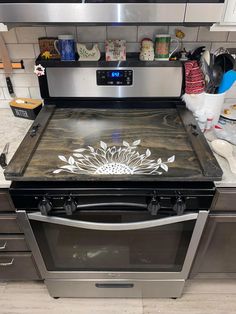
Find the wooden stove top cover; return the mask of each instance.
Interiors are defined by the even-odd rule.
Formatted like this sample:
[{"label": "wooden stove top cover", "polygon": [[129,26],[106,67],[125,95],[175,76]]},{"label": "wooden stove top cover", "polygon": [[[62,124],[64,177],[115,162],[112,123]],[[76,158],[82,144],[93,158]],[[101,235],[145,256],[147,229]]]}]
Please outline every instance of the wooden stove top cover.
[{"label": "wooden stove top cover", "polygon": [[[21,174],[14,172],[16,160],[12,162],[6,172],[6,177],[14,180],[37,181],[69,181],[73,180],[80,181],[96,180],[109,181],[136,181],[201,180],[208,175],[203,171],[202,162],[193,147],[191,137],[188,133],[183,118],[177,109],[173,108],[159,109],[81,109],[57,108],[52,110],[51,115],[39,139],[35,145],[30,157]],[[212,165],[216,168],[214,157],[210,153],[206,156]],[[16,159],[20,160],[20,154],[16,155]]]}]

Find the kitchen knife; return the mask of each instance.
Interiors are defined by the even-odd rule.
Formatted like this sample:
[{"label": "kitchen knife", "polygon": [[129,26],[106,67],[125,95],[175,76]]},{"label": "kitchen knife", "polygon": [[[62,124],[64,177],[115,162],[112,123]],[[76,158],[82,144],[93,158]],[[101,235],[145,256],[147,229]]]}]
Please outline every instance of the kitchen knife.
[{"label": "kitchen knife", "polygon": [[14,98],[15,96],[13,87],[10,76],[12,75],[12,66],[8,51],[1,33],[0,34],[0,50],[2,58],[2,61],[4,69],[8,91],[11,97]]},{"label": "kitchen knife", "polygon": [[8,142],[5,146],[0,156],[0,165],[4,170],[7,166],[6,159],[6,156],[8,152],[10,143]]}]

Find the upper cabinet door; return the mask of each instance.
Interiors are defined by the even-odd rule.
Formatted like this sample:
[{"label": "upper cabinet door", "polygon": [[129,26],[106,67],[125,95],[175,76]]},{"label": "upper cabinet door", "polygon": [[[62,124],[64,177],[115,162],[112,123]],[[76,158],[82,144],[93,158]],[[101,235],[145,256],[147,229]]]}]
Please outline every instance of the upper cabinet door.
[{"label": "upper cabinet door", "polygon": [[236,0],[226,0],[225,7],[225,12],[223,20],[224,23],[236,24]]},{"label": "upper cabinet door", "polygon": [[[211,23],[220,22],[222,17],[223,10],[224,4],[222,3],[213,3],[209,1],[209,3],[187,3],[186,10],[185,18],[185,22],[203,23],[203,22],[207,23]],[[236,0],[231,0],[235,2]]]}]

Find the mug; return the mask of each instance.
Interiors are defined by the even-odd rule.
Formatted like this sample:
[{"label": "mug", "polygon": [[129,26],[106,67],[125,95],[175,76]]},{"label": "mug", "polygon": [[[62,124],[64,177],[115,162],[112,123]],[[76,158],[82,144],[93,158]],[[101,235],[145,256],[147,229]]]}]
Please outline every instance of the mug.
[{"label": "mug", "polygon": [[41,37],[39,38],[38,39],[40,52],[40,56],[41,55],[46,52],[49,52],[51,56],[49,56],[53,59],[60,59],[60,55],[58,53],[55,49],[54,44],[55,40],[57,40],[57,38],[55,37]]},{"label": "mug", "polygon": [[74,40],[73,35],[59,35],[57,40],[54,41],[54,46],[57,52],[60,54],[62,62],[63,61],[75,61],[75,44]]},{"label": "mug", "polygon": [[[155,36],[155,60],[169,60],[170,56],[179,48],[179,40],[177,39],[172,39],[170,35],[168,34],[159,34]],[[171,53],[170,50],[170,46],[171,42],[177,42],[175,43],[177,44],[175,48]]]}]

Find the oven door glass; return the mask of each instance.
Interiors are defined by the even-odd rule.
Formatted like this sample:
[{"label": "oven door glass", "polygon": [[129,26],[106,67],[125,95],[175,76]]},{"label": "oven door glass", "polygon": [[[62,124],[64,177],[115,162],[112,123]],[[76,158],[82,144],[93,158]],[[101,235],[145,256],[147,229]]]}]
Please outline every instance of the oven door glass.
[{"label": "oven door glass", "polygon": [[48,271],[146,271],[155,272],[181,272],[196,222],[197,214],[187,214],[180,216],[157,216],[153,217],[145,213],[136,212],[128,213],[98,213],[94,212],[81,215],[72,219],[61,217],[51,217],[43,216],[39,213],[33,213],[28,215],[33,232],[45,264]]}]

